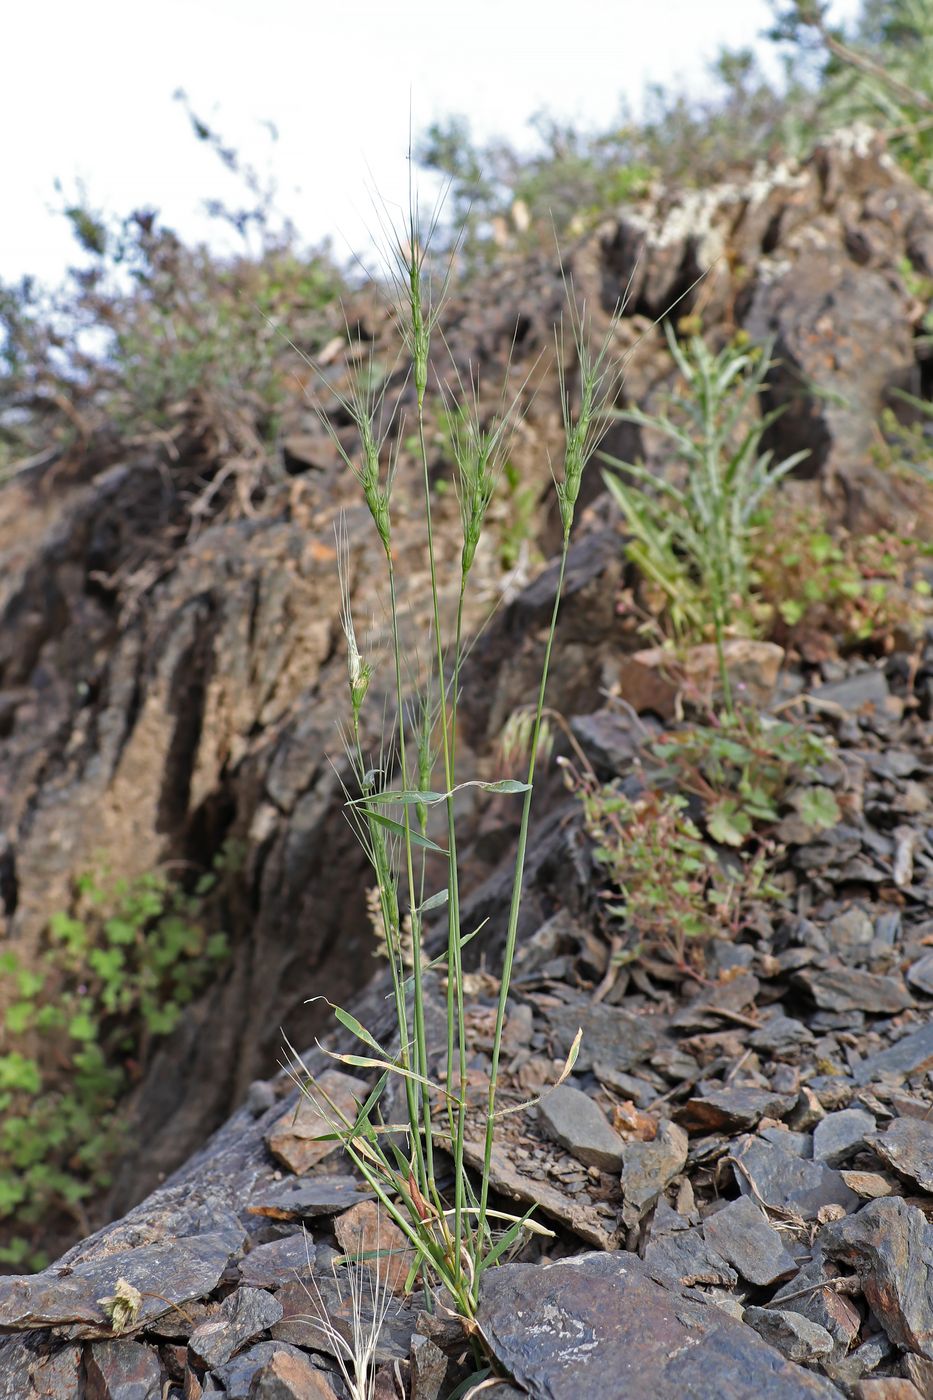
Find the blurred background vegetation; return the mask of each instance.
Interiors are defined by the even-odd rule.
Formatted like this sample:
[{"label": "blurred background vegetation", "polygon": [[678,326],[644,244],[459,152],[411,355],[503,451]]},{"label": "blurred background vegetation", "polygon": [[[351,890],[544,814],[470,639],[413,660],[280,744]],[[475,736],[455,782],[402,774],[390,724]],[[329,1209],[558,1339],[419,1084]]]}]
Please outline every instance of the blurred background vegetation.
[{"label": "blurred background vegetation", "polygon": [[[240,178],[246,201],[241,208],[209,202],[210,215],[236,229],[243,251],[224,259],[203,246],[188,246],[150,209],[102,212],[85,200],[62,203],[77,245],[75,265],[62,286],[51,290],[28,277],[0,288],[0,475],[7,475],[106,424],[127,433],[172,432],[180,414],[198,415],[223,447],[253,464],[276,462],[276,408],[282,391],[280,323],[305,352],[314,353],[329,330],[321,313],[363,276],[359,265],[339,265],[328,247],[310,249],[276,207],[274,191],[189,107],[193,134]],[[503,141],[476,143],[466,120],[456,114],[427,128],[412,153],[424,176],[441,180],[447,190],[444,214],[448,240],[463,243],[458,275],[468,277],[506,250],[524,251],[574,239],[615,208],[670,182],[699,187],[766,162],[803,156],[823,134],[860,121],[885,132],[892,155],[924,186],[933,181],[933,5],[930,0],[867,0],[849,32],[828,26],[822,0],[775,0],[770,40],[781,60],[780,75],[769,78],[751,50],[722,51],[714,64],[709,95],[698,101],[662,84],[652,89],[640,119],[624,117],[604,131],[580,131],[541,114],[532,121],[539,141],[530,152]]]}]

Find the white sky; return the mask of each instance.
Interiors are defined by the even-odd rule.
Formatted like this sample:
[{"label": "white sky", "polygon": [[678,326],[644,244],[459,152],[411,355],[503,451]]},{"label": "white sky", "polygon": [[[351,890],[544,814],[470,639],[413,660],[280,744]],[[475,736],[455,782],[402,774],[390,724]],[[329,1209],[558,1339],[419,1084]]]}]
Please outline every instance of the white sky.
[{"label": "white sky", "polygon": [[[681,82],[701,93],[704,67],[721,45],[753,45],[771,16],[767,0],[457,0],[225,0],[167,0],[145,7],[126,0],[12,0],[3,13],[4,69],[0,98],[2,216],[0,220],[0,280],[31,274],[56,279],[74,253],[65,221],[55,216],[57,178],[69,200],[83,181],[91,206],[121,214],[143,204],[160,208],[163,220],[189,238],[211,231],[199,207],[206,197],[237,199],[238,190],[209,150],[195,140],[174,91],[184,87],[195,109],[261,171],[276,177],[280,203],[309,242],[334,234],[336,253],[364,246],[373,218],[366,191],[373,184],[388,201],[404,195],[410,107],[416,134],[433,119],[455,113],[468,115],[476,135],[528,140],[527,120],[539,109],[593,126],[612,120],[623,97],[636,106],[650,81]],[[858,10],[858,0],[835,0],[832,17],[849,18]],[[264,122],[278,126],[279,141],[271,144]]]}]

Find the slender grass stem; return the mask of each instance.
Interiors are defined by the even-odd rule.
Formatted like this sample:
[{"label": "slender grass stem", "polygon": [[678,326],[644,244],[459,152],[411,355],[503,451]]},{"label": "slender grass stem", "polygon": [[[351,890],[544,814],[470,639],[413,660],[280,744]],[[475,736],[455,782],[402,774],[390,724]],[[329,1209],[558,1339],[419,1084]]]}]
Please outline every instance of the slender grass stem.
[{"label": "slender grass stem", "polygon": [[[456,1023],[456,1054],[458,1065],[458,1098],[450,1129],[454,1147],[455,1260],[460,1261],[463,1239],[465,1098],[466,1082],[466,1037],[464,1000],[463,993],[458,869],[453,789],[454,777],[451,742],[451,727],[444,678],[444,656],[430,490],[430,481],[423,409],[423,404],[419,399],[418,432],[423,475],[426,527],[432,598],[433,621],[439,682],[440,717],[443,763],[447,796],[448,844],[448,1030],[447,1098],[449,1114],[451,1109],[450,1081],[453,1073],[451,1028]],[[458,696],[454,693],[451,699],[451,706],[455,715]]]},{"label": "slender grass stem", "polygon": [[[419,1074],[427,1080],[428,1072],[423,993],[421,921],[413,866],[410,807],[406,804],[403,809],[405,858],[408,887],[413,949],[413,1003],[415,1042]],[[419,1172],[419,1181],[426,1194],[434,1196],[433,1140],[430,1098],[423,1088],[406,1079],[406,1091],[413,1141],[412,1145]],[[403,789],[408,787],[408,769],[406,753],[405,719],[395,570],[390,548],[386,552],[390,594],[390,605],[395,671],[401,780]],[[401,980],[400,1000],[405,1006],[404,975]],[[423,1122],[423,1143],[418,1121]]]},{"label": "slender grass stem", "polygon": [[[489,1083],[478,1233],[480,1240],[485,1237],[491,1162],[495,1125],[495,1108],[502,1040],[512,969],[516,947],[533,786],[551,655],[562,594],[570,537],[570,528],[568,523],[564,529],[557,584],[540,679],[531,744],[527,778],[528,788],[524,795],[497,1009]],[[481,1258],[477,1266],[475,1284],[477,1291],[483,1265]]]}]

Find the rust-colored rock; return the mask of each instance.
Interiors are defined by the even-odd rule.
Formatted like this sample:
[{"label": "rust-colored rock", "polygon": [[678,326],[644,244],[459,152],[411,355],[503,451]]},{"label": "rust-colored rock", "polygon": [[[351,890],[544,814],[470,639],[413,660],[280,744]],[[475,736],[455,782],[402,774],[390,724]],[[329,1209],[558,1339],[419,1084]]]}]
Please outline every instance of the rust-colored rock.
[{"label": "rust-colored rock", "polygon": [[402,1293],[414,1259],[414,1254],[403,1233],[376,1202],[370,1200],[361,1202],[339,1216],[335,1222],[335,1234],[342,1249],[351,1259],[360,1258],[363,1266],[393,1292]]},{"label": "rust-colored rock", "polygon": [[339,1147],[337,1139],[326,1140],[326,1135],[333,1132],[334,1122],[333,1111],[329,1110],[327,1100],[332,1100],[336,1110],[352,1120],[369,1093],[369,1088],[363,1080],[332,1069],[324,1072],[316,1082],[320,1092],[315,1103],[304,1094],[299,1097],[297,1108],[290,1108],[276,1120],[267,1132],[266,1141],[271,1153],[283,1166],[297,1175],[303,1174]]}]

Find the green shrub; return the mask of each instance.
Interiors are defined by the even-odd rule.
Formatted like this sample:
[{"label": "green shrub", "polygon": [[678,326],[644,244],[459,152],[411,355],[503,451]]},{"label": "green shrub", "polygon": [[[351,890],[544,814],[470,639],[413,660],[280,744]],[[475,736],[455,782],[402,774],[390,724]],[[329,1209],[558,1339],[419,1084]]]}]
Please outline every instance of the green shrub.
[{"label": "green shrub", "polygon": [[754,713],[745,713],[721,724],[697,725],[678,730],[651,744],[646,760],[645,788],[639,796],[627,799],[614,784],[602,784],[585,764],[578,769],[564,763],[568,784],[581,801],[586,831],[594,844],[594,856],[611,881],[604,895],[608,916],[622,928],[622,945],[615,962],[662,955],[684,971],[702,968],[705,944],[712,938],[738,934],[755,902],[781,897],[773,877],[780,848],[772,835],[785,807],[793,806],[804,821],[817,830],[839,822],[841,814],[832,790],[811,780],[818,768],[832,758],[824,741],[801,726],[766,720]]},{"label": "green shrub", "polygon": [[0,1220],[13,1227],[0,1251],[0,1264],[41,1267],[44,1259],[37,1241],[61,1219],[70,1217],[86,1230],[84,1204],[105,1186],[124,1137],[119,1105],[145,1063],[151,1045],[175,1029],[187,1006],[215,974],[229,953],[226,935],[208,930],[205,905],[221,873],[235,869],[237,854],[231,846],[188,893],[159,870],[130,881],[87,875],[78,880],[75,909],[51,916],[45,946],[36,968],[25,968],[12,950],[0,954],[0,969],[6,1005],[0,1042]]}]

